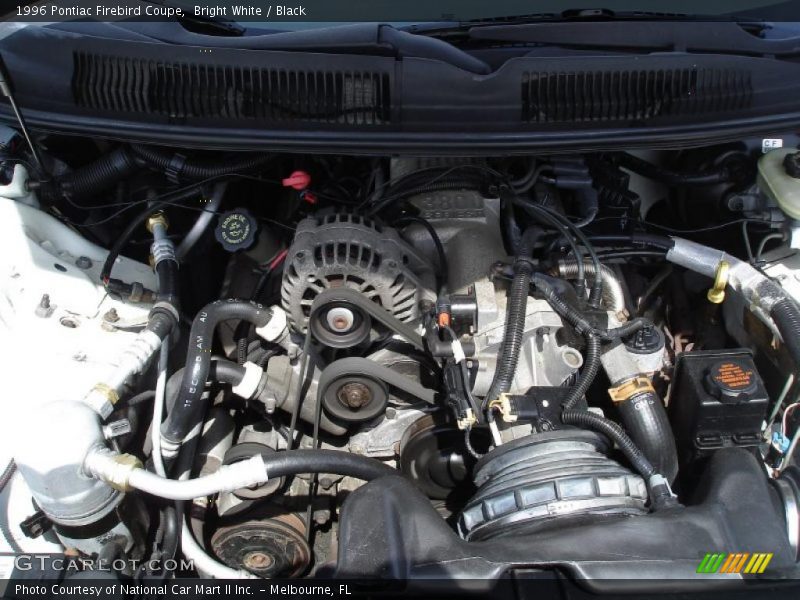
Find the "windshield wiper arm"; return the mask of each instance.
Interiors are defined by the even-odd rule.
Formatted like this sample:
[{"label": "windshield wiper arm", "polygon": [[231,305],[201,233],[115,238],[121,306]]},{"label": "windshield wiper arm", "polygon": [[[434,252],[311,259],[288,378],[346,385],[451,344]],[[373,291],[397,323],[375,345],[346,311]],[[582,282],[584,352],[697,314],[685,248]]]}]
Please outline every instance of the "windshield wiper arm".
[{"label": "windshield wiper arm", "polygon": [[772,39],[759,38],[748,32],[741,23],[734,21],[698,21],[693,20],[642,20],[633,27],[627,21],[563,22],[547,22],[506,25],[483,25],[470,27],[466,33],[469,39],[497,42],[538,44],[577,48],[629,49],[654,51],[711,52],[759,56],[769,55],[783,56],[800,54],[800,38]]},{"label": "windshield wiper arm", "polygon": [[[447,23],[418,23],[402,28],[411,33],[453,41],[479,40],[497,42],[538,44],[582,47],[648,49],[669,49],[687,43],[693,47],[692,40],[700,40],[703,44],[708,23],[729,25],[723,32],[727,36],[733,35],[736,45],[743,43],[755,54],[762,53],[761,47],[755,49],[754,44],[769,44],[763,52],[794,53],[794,44],[791,40],[781,46],[772,42],[753,38],[770,26],[764,23],[731,15],[711,15],[675,13],[619,12],[599,8],[595,9],[571,9],[556,13],[539,13],[520,15],[510,15]],[[675,41],[674,30],[666,29],[673,24],[679,24],[683,28],[695,26],[680,40]],[[716,42],[711,50],[729,47],[734,44]],[[624,34],[609,38],[609,33],[615,34],[624,30]],[[663,25],[655,28],[647,28],[648,24]],[[631,27],[630,22],[636,22],[636,27]],[[738,25],[738,31],[729,26]]]}]

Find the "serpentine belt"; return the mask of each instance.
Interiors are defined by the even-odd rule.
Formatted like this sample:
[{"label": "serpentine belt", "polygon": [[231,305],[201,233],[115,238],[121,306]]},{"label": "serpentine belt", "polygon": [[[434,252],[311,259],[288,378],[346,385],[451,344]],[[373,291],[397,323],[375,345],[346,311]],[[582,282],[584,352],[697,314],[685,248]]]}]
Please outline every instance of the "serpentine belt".
[{"label": "serpentine belt", "polygon": [[391,386],[401,390],[429,404],[435,404],[435,391],[424,387],[418,383],[388,368],[375,363],[369,359],[358,357],[350,357],[334,361],[323,370],[320,376],[318,384],[318,402],[322,402],[325,391],[336,381],[350,375],[356,375],[365,376],[382,381]]},{"label": "serpentine belt", "polygon": [[[414,328],[392,316],[389,312],[357,291],[349,288],[337,288],[323,291],[316,297],[311,306],[309,327],[311,327],[311,322],[326,305],[338,303],[343,303],[351,305],[403,338],[418,349],[424,352],[426,350],[422,336],[417,333]],[[335,336],[337,332],[329,332],[325,333]],[[320,335],[315,332],[315,336],[319,339]]]}]

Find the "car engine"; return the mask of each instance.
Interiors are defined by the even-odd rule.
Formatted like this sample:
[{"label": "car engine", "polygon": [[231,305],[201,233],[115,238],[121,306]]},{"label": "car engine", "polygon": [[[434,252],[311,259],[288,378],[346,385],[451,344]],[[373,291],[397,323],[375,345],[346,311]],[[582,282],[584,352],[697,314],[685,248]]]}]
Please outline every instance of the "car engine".
[{"label": "car engine", "polygon": [[519,570],[555,570],[593,586],[645,577],[664,581],[692,579],[704,554],[716,552],[770,553],[769,573],[794,573],[800,556],[800,473],[793,457],[800,433],[797,372],[800,359],[800,154],[795,136],[784,135],[784,148],[763,152],[759,138],[707,147],[526,156],[440,157],[262,154],[136,144],[51,135],[40,138],[41,164],[34,160],[17,131],[8,129],[0,158],[0,324],[6,388],[3,399],[2,550],[15,553],[57,551],[108,562],[121,557],[143,561],[118,577],[309,577],[494,579]]}]

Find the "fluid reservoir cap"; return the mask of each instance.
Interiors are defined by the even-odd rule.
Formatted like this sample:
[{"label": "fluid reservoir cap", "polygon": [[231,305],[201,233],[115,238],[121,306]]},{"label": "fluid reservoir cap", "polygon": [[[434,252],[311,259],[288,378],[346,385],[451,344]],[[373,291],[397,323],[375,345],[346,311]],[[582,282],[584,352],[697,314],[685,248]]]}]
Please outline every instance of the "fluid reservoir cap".
[{"label": "fluid reservoir cap", "polygon": [[254,243],[256,239],[257,227],[257,221],[248,210],[241,208],[236,208],[220,215],[217,226],[215,230],[215,237],[227,251],[234,252],[250,248]]},{"label": "fluid reservoir cap", "polygon": [[758,388],[757,376],[753,368],[745,362],[734,359],[729,359],[715,362],[708,371],[704,381],[707,392],[724,403],[736,403],[750,400]]},{"label": "fluid reservoir cap", "polygon": [[784,170],[791,178],[800,178],[800,152],[793,152],[795,153],[786,154],[783,161]]}]

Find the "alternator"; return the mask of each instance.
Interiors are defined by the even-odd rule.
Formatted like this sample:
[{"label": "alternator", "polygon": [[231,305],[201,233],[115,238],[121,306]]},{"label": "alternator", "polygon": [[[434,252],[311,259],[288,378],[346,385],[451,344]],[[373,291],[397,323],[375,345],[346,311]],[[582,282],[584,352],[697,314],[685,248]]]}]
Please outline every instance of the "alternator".
[{"label": "alternator", "polygon": [[390,312],[397,319],[407,322],[419,316],[421,301],[435,302],[435,296],[433,292],[435,276],[430,264],[401,238],[396,231],[361,216],[343,213],[333,213],[305,219],[299,223],[292,245],[288,252],[282,287],[282,302],[293,327],[301,332],[305,331],[312,303],[319,293],[329,288],[344,287],[355,289]]}]

